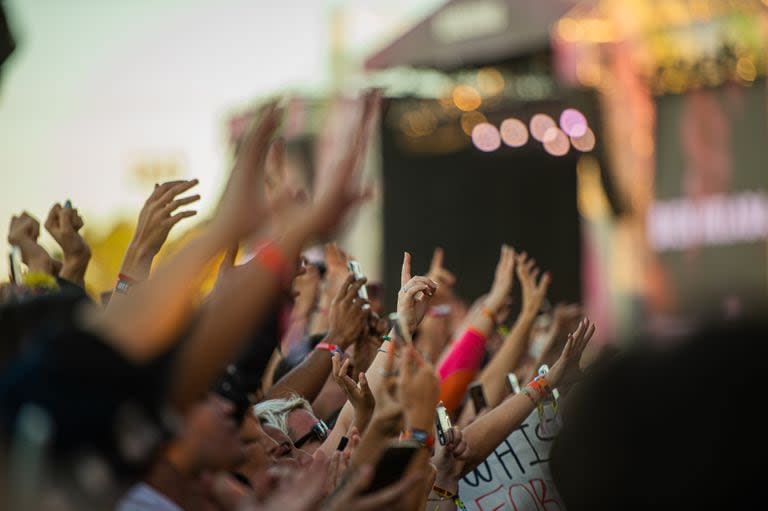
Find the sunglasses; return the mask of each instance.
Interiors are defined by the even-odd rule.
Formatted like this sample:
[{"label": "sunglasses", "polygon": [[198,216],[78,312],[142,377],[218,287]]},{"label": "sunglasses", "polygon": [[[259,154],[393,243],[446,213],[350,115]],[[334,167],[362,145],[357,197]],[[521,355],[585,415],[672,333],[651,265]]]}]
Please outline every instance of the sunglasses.
[{"label": "sunglasses", "polygon": [[329,434],[330,430],[323,420],[321,420],[315,423],[309,432],[294,442],[294,446],[297,448],[301,448],[305,443],[315,440],[321,442],[325,441]]}]

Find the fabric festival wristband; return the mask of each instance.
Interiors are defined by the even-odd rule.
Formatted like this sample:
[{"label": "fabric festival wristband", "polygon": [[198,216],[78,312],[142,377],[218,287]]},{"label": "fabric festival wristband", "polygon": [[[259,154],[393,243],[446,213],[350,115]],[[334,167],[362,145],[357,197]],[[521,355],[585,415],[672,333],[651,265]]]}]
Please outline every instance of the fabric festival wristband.
[{"label": "fabric festival wristband", "polygon": [[548,381],[544,375],[540,375],[535,378],[535,380],[539,385],[543,391],[544,395],[548,395],[552,394],[552,390],[550,385]]},{"label": "fabric festival wristband", "polygon": [[417,429],[410,429],[403,434],[402,438],[406,440],[408,439],[412,439],[419,443],[420,445],[429,449],[433,448],[435,439],[433,435],[426,431]]},{"label": "fabric festival wristband", "polygon": [[340,353],[343,358],[344,353],[343,352],[338,345],[330,343],[322,342],[316,345],[314,349],[317,350],[326,350],[332,353]]},{"label": "fabric festival wristband", "polygon": [[134,285],[138,283],[138,281],[129,276],[119,272],[118,279],[121,280],[125,281],[131,285]]},{"label": "fabric festival wristband", "polygon": [[286,258],[281,249],[272,241],[267,241],[257,247],[255,256],[261,265],[263,267],[280,281],[284,285],[290,285],[290,275]]},{"label": "fabric festival wristband", "polygon": [[481,309],[482,314],[492,321],[491,322],[495,325],[497,324],[495,314],[487,307],[483,306]]},{"label": "fabric festival wristband", "polygon": [[432,488],[433,493],[434,492],[445,499],[452,499],[456,497],[458,495],[450,491],[440,487],[435,484],[434,484]]}]

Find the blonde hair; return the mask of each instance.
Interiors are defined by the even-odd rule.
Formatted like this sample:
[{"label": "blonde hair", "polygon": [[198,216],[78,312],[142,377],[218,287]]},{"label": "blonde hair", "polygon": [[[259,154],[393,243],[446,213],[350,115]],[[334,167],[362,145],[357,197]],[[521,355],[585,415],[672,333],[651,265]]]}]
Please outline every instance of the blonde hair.
[{"label": "blonde hair", "polygon": [[258,403],[252,407],[252,412],[260,422],[266,423],[279,429],[288,436],[289,430],[287,423],[287,417],[289,413],[295,410],[305,410],[315,415],[310,403],[304,398],[295,394],[286,398],[274,399],[269,400]]}]

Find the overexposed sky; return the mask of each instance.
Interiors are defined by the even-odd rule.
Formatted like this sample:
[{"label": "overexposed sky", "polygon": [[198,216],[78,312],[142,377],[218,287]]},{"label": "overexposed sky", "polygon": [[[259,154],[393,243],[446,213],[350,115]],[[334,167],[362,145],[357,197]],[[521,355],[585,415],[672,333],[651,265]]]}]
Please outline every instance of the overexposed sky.
[{"label": "overexposed sky", "polygon": [[[284,90],[326,92],[330,79],[330,19],[334,8],[345,7],[356,24],[345,29],[348,44],[358,53],[372,50],[443,2],[439,0],[5,0],[4,5],[19,47],[3,68],[0,84],[0,223],[5,230],[11,215],[26,209],[43,221],[50,205],[70,198],[85,216],[86,224],[104,230],[117,216],[136,213],[150,188],[136,180],[131,169],[141,163],[171,160],[179,163],[182,177],[199,177],[200,209],[206,212],[216,200],[228,162],[225,141],[225,120],[228,114],[262,96]],[[5,256],[0,261],[0,281],[7,273]]]}]

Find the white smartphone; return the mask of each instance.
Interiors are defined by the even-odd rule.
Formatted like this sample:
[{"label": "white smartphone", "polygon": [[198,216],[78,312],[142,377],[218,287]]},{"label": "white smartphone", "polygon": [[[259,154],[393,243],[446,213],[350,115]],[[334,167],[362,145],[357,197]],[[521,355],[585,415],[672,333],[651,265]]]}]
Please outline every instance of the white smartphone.
[{"label": "white smartphone", "polygon": [[452,423],[449,415],[444,405],[441,402],[436,408],[436,427],[439,444],[444,445],[452,440],[452,433],[449,433],[452,427]]},{"label": "white smartphone", "polygon": [[21,256],[20,249],[16,246],[10,246],[9,259],[10,277],[12,282],[16,285],[21,285],[23,282],[23,277],[21,261]]},{"label": "white smartphone", "polygon": [[[359,262],[355,260],[350,260],[348,263],[348,267],[353,274],[356,280],[358,280],[364,277],[361,270]],[[368,300],[368,295],[366,285],[362,285],[357,294],[364,300]]]},{"label": "white smartphone", "polygon": [[509,389],[512,394],[516,394],[520,393],[521,389],[519,381],[515,374],[511,371],[507,376],[507,384]]}]

